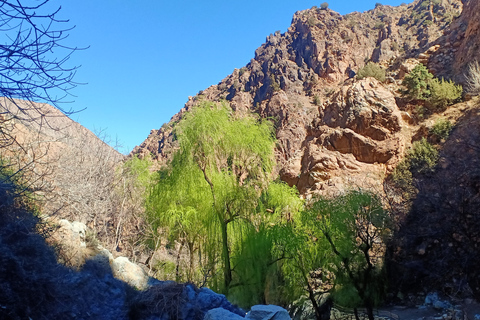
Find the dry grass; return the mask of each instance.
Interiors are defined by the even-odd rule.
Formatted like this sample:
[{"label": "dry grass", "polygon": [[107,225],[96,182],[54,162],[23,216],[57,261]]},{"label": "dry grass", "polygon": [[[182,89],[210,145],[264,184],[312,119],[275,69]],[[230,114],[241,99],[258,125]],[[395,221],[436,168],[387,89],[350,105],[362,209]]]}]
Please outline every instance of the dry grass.
[{"label": "dry grass", "polygon": [[470,94],[475,96],[480,94],[480,64],[478,60],[477,60],[470,62],[467,67],[465,87],[466,92]]}]

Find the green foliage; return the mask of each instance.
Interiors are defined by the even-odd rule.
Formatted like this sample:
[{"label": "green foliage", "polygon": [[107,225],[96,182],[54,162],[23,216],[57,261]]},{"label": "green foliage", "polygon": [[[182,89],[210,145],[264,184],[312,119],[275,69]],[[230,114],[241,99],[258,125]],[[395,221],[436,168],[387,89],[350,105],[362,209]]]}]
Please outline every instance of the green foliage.
[{"label": "green foliage", "polygon": [[380,21],[379,21],[374,25],[374,29],[379,30],[384,28],[385,27],[385,23]]},{"label": "green foliage", "polygon": [[320,6],[321,11],[322,10],[326,10],[328,8],[329,4],[327,2],[323,2]]},{"label": "green foliage", "polygon": [[457,85],[450,80],[446,82],[444,79],[440,80],[435,78],[431,81],[430,85],[431,89],[431,97],[429,101],[435,109],[442,109],[448,106],[461,99],[463,91],[463,88],[459,85]]},{"label": "green foliage", "polygon": [[[260,221],[255,215],[261,192],[267,190],[274,163],[273,152],[274,142],[273,127],[270,122],[251,117],[236,118],[225,104],[219,105],[209,102],[204,102],[186,115],[176,128],[180,148],[167,168],[158,174],[156,186],[152,190],[149,203],[149,212],[150,222],[154,227],[166,230],[171,241],[175,240],[186,245],[190,252],[190,269],[187,274],[190,281],[194,278],[194,264],[200,265],[201,269],[210,270],[214,273],[210,283],[213,288],[227,293],[234,278],[232,263],[236,258],[240,245],[251,232],[251,226]],[[196,262],[193,252],[198,252],[203,258]],[[241,267],[237,267],[237,271],[241,275]]]},{"label": "green foliage", "polygon": [[123,167],[124,172],[126,172],[130,175],[136,177],[135,181],[138,187],[148,188],[152,181],[152,175],[150,170],[152,163],[148,160],[144,160],[140,159],[136,156],[131,158],[124,162]]},{"label": "green foliage", "polygon": [[319,106],[321,104],[321,100],[319,96],[317,95],[315,95],[313,101],[314,105]]},{"label": "green foliage", "polygon": [[241,67],[243,68],[240,68],[239,72],[239,76],[242,76],[247,70],[247,68],[245,67]]},{"label": "green foliage", "polygon": [[[243,239],[234,252],[232,259],[233,265],[235,265],[235,283],[229,291],[229,298],[242,307],[248,307],[265,301],[266,287],[272,280],[276,278],[276,269],[277,265],[271,263],[274,261],[272,249],[274,244],[272,234],[268,228],[262,224],[258,230],[252,227],[246,228],[243,232]],[[274,288],[269,291],[278,290]]]},{"label": "green foliage", "polygon": [[[423,137],[422,140],[414,142],[411,149],[407,153],[405,157],[397,166],[393,172],[391,177],[396,186],[403,190],[408,198],[415,194],[416,190],[413,184],[415,175],[429,173],[433,172],[438,160],[438,150],[433,146]],[[437,127],[437,130],[444,134],[448,125],[442,124]]]},{"label": "green foliage", "polygon": [[434,77],[423,64],[419,64],[405,77],[402,83],[408,89],[402,93],[413,99],[426,100],[430,110],[434,111],[445,108],[447,106],[452,104],[461,98],[463,90],[461,86],[456,84],[451,81],[440,80]]},{"label": "green foliage", "polygon": [[433,21],[431,20],[424,20],[423,25],[425,26],[429,26],[433,25]]},{"label": "green foliage", "polygon": [[420,4],[420,10],[424,11],[428,10],[428,9],[431,3],[433,6],[433,10],[436,11],[437,7],[441,4],[441,0],[423,0]]},{"label": "green foliage", "polygon": [[361,80],[367,77],[372,77],[376,79],[381,82],[385,82],[386,75],[385,70],[382,68],[377,64],[372,62],[368,62],[367,65],[360,69],[357,74],[357,79]]},{"label": "green foliage", "polygon": [[413,185],[413,177],[412,173],[410,169],[410,163],[407,157],[401,161],[395,168],[391,176],[392,179],[395,185],[402,190],[405,197],[410,198],[415,194],[416,190]]},{"label": "green foliage", "polygon": [[406,75],[402,83],[408,89],[403,93],[413,99],[424,99],[428,98],[431,94],[429,87],[429,83],[433,78],[433,76],[427,69],[423,64],[419,64],[407,75]]},{"label": "green foliage", "polygon": [[306,211],[302,215],[302,224],[307,227],[307,232],[317,239],[318,246],[323,247],[321,251],[329,253],[323,256],[323,269],[331,271],[335,276],[333,283],[333,296],[337,303],[341,302],[346,306],[355,308],[359,306],[363,306],[370,310],[381,301],[385,293],[386,286],[383,265],[383,254],[386,241],[391,234],[389,215],[383,208],[379,197],[371,193],[363,191],[350,191],[334,199],[320,198]]},{"label": "green foliage", "polygon": [[422,140],[414,142],[412,146],[407,155],[408,160],[410,165],[410,169],[413,174],[433,172],[438,160],[438,153],[437,149],[433,146],[423,137]]},{"label": "green foliage", "polygon": [[441,119],[436,122],[435,123],[430,130],[430,133],[435,135],[436,136],[440,139],[447,139],[452,129],[452,123],[446,119]]}]

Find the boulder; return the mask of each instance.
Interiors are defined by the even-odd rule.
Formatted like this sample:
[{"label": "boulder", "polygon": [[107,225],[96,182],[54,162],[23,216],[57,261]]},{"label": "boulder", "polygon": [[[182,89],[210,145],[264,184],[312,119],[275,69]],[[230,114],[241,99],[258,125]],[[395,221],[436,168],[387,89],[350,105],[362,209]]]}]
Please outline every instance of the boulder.
[{"label": "boulder", "polygon": [[287,311],[283,308],[278,306],[272,305],[256,305],[252,307],[250,312],[246,315],[245,319],[256,320],[291,320],[291,318]]},{"label": "boulder", "polygon": [[236,314],[222,308],[216,308],[208,311],[205,315],[204,320],[239,320],[244,319],[244,318]]},{"label": "boulder", "polygon": [[124,281],[130,285],[140,290],[146,290],[149,279],[148,275],[141,267],[136,264],[131,262],[128,258],[124,257],[118,257],[111,262],[111,266],[113,274],[116,278]]}]

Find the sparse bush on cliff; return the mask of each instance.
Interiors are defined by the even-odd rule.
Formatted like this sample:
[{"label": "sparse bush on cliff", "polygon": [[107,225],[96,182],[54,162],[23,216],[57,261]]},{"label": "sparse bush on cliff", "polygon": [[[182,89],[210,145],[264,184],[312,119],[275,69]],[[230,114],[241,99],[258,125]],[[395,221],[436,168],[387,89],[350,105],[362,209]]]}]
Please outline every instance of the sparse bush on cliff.
[{"label": "sparse bush on cliff", "polygon": [[374,29],[379,30],[384,28],[385,27],[385,23],[380,21],[376,23],[374,27]]},{"label": "sparse bush on cliff", "polygon": [[424,173],[433,172],[434,168],[437,163],[438,157],[438,153],[437,149],[433,146],[423,137],[422,140],[414,142],[410,151],[409,152],[407,157],[410,163],[410,169],[413,174],[418,173]]},{"label": "sparse bush on cliff", "polygon": [[324,2],[320,5],[320,9],[325,10],[328,8],[329,4],[326,2]]},{"label": "sparse bush on cliff", "polygon": [[463,90],[461,86],[456,84],[450,80],[438,79],[433,76],[424,65],[419,64],[405,77],[402,83],[407,89],[403,91],[403,95],[415,100],[424,100],[427,102],[426,107],[431,111],[435,111],[440,110],[460,100]]},{"label": "sparse bush on cliff", "polygon": [[381,82],[384,82],[386,78],[386,74],[384,69],[382,68],[377,64],[372,62],[368,62],[367,65],[360,69],[357,74],[357,79],[359,80],[363,79],[367,77],[372,77],[376,79]]},{"label": "sparse bush on cliff", "polygon": [[449,121],[445,119],[439,119],[433,126],[430,130],[430,133],[436,136],[440,139],[447,139],[452,129],[452,123]]},{"label": "sparse bush on cliff", "polygon": [[280,84],[277,82],[274,76],[275,75],[270,75],[270,85],[273,91],[276,92],[281,90]]},{"label": "sparse bush on cliff", "polygon": [[427,69],[423,64],[419,64],[407,75],[405,77],[402,83],[402,85],[406,86],[407,90],[402,93],[407,96],[413,99],[425,99],[429,97],[431,93],[428,84],[433,77],[433,76]]},{"label": "sparse bush on cliff", "polygon": [[472,95],[480,95],[480,64],[478,60],[476,60],[469,63],[467,69],[466,79],[465,86],[466,92]]},{"label": "sparse bush on cliff", "polygon": [[429,100],[430,103],[434,109],[442,109],[452,104],[460,99],[462,95],[463,90],[461,86],[456,84],[450,80],[446,81],[443,79],[440,80],[435,77],[429,84],[431,92],[431,96]]},{"label": "sparse bush on cliff", "polygon": [[312,27],[316,25],[317,21],[315,17],[311,16],[312,17],[309,17],[307,21],[307,25],[310,27]]},{"label": "sparse bush on cliff", "polygon": [[433,172],[438,160],[438,150],[424,138],[422,140],[414,142],[411,149],[407,153],[404,159],[396,167],[391,176],[392,180],[396,186],[401,189],[405,197],[410,198],[415,195],[417,191],[414,185],[414,175],[429,173]]}]

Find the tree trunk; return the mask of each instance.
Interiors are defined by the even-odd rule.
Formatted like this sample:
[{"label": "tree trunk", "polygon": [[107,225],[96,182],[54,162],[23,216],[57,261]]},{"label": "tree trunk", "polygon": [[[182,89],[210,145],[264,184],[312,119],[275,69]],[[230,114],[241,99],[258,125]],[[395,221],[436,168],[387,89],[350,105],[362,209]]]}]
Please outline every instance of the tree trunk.
[{"label": "tree trunk", "polygon": [[320,311],[320,309],[314,295],[312,288],[309,286],[308,285],[309,296],[310,300],[315,311],[315,315],[317,320],[322,320],[322,315]]},{"label": "tree trunk", "polygon": [[182,241],[179,248],[177,255],[176,268],[176,282],[180,282],[180,270],[179,268],[180,264],[181,252],[184,245],[184,242]]},{"label": "tree trunk", "polygon": [[357,320],[361,320],[359,318],[358,312],[358,309],[356,308],[352,309],[354,310],[355,319]]},{"label": "tree trunk", "polygon": [[194,247],[193,243],[188,243],[189,251],[189,271],[187,279],[188,282],[193,282],[194,274]]},{"label": "tree trunk", "polygon": [[365,301],[365,306],[367,314],[369,320],[374,320],[375,316],[374,318],[373,306],[373,303],[370,301]]},{"label": "tree trunk", "polygon": [[228,246],[228,242],[227,223],[225,223],[222,219],[220,222],[221,226],[222,238],[222,256],[224,263],[224,276],[225,294],[228,294],[229,287],[232,280],[232,274],[230,260],[230,254]]}]

